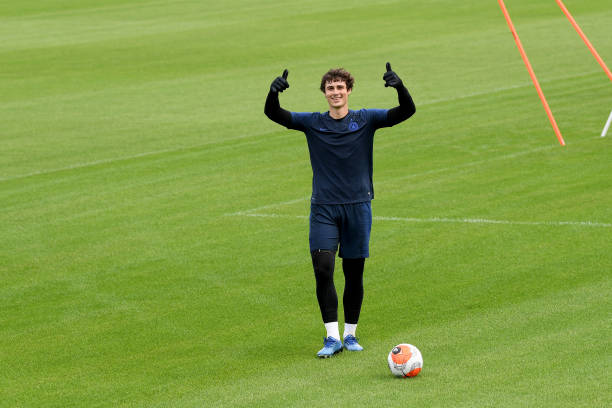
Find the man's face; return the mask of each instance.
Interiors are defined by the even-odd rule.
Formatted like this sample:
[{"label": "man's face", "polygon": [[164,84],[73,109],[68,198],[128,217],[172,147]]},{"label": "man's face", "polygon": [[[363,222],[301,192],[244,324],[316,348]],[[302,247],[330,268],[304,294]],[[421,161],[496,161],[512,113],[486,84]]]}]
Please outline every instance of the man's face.
[{"label": "man's face", "polygon": [[326,82],[325,89],[325,95],[329,105],[332,108],[341,108],[348,104],[348,96],[351,92],[351,90],[347,90],[346,83],[340,80],[334,80]]}]

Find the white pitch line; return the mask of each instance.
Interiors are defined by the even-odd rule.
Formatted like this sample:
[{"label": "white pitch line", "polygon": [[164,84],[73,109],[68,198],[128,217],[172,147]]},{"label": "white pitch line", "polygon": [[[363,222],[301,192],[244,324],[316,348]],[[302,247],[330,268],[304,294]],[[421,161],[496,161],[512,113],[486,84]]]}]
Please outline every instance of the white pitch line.
[{"label": "white pitch line", "polygon": [[[413,173],[403,176],[388,179],[374,183],[376,186],[418,177],[425,176],[452,171],[459,169],[472,167],[500,160],[512,159],[517,157],[555,148],[557,145],[548,145],[535,148],[489,158],[456,165],[455,166],[439,168],[417,173]],[[263,206],[236,212],[235,213],[225,214],[229,216],[238,215],[244,215],[265,209],[273,208],[296,203],[301,201],[308,200],[309,196],[284,202],[273,203]]]},{"label": "white pitch line", "polygon": [[[522,225],[531,226],[574,226],[589,227],[612,228],[612,223],[605,223],[589,221],[523,221],[497,220],[478,218],[444,218],[438,217],[426,218],[404,217],[396,217],[374,216],[372,220],[379,221],[395,221],[413,223],[453,223],[476,224]],[[273,218],[308,219],[310,216],[302,215],[293,215],[271,214],[237,212],[239,213],[227,214],[231,216],[245,216],[250,217]]]},{"label": "white pitch line", "polygon": [[[385,184],[423,176],[426,176],[455,170],[463,168],[467,168],[500,160],[512,159],[517,157],[551,149],[556,146],[548,145],[490,158],[465,163],[450,167],[434,169],[418,173],[414,173],[381,181],[375,183],[375,187]],[[304,197],[287,201],[269,204],[263,206],[226,214],[226,216],[235,216],[240,215],[244,216],[265,217],[305,218],[309,218],[306,216],[288,216],[272,214],[252,214],[261,210],[280,207],[286,205],[294,204],[299,202],[308,200],[309,196]],[[422,219],[413,219],[412,222],[443,222],[438,219],[438,221],[425,221]],[[491,223],[503,224],[508,222],[491,220],[487,220]],[[544,225],[547,223],[525,223],[523,225]],[[611,226],[611,224],[593,225],[607,227]],[[521,222],[509,222],[518,226]],[[580,225],[580,223],[572,222],[571,225]],[[378,219],[384,220],[383,218],[377,217],[373,219]],[[461,222],[459,221],[449,221],[445,222]]]},{"label": "white pitch line", "polygon": [[522,221],[496,220],[476,218],[438,218],[440,217],[426,218],[398,217],[390,217],[374,216],[373,220],[388,221],[421,222],[424,223],[458,223],[481,224],[493,224],[516,225],[529,225],[536,226],[540,225],[561,226],[565,226],[569,225],[574,226],[600,227],[607,228],[612,228],[612,224],[588,221]]},{"label": "white pitch line", "polygon": [[612,110],[602,131],[601,136],[601,137],[605,137],[612,122]]},{"label": "white pitch line", "polygon": [[274,218],[281,218],[302,219],[308,219],[309,217],[310,216],[302,215],[292,215],[272,214],[250,213],[234,213],[232,214],[226,214],[229,216],[242,216],[251,217]]},{"label": "white pitch line", "polygon": [[304,197],[297,199],[291,200],[283,202],[275,203],[270,204],[246,210],[240,211],[234,213],[224,214],[228,216],[233,216],[242,215],[249,216],[253,213],[265,209],[280,207],[280,206],[294,204],[306,200],[310,197],[306,196],[308,197]]},{"label": "white pitch line", "polygon": [[[489,162],[499,160],[511,159],[519,156],[533,153],[553,148],[553,146],[546,146],[517,152],[488,159],[479,160],[458,165],[451,167],[447,167],[430,170],[418,173],[414,173],[394,178],[381,181],[375,183],[375,186],[417,177],[430,175],[455,170],[459,168],[470,167]],[[274,203],[259,207],[249,209],[227,214],[228,216],[241,215],[245,215],[265,209],[280,207],[286,205],[294,204],[298,202],[308,200],[309,196],[283,202]]]}]

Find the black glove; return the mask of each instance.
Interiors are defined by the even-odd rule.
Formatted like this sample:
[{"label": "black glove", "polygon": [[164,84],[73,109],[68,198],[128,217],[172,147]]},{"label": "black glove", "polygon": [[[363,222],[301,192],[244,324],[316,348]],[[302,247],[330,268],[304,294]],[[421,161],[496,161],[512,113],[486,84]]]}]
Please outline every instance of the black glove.
[{"label": "black glove", "polygon": [[289,83],[287,81],[288,71],[289,70],[285,69],[282,75],[282,77],[280,76],[276,78],[275,78],[270,87],[270,91],[275,93],[282,92],[289,87]]},{"label": "black glove", "polygon": [[397,89],[403,86],[402,80],[399,78],[395,72],[391,70],[391,66],[389,62],[386,63],[386,68],[387,70],[383,76],[383,80],[385,81],[385,87],[389,87],[390,86]]}]

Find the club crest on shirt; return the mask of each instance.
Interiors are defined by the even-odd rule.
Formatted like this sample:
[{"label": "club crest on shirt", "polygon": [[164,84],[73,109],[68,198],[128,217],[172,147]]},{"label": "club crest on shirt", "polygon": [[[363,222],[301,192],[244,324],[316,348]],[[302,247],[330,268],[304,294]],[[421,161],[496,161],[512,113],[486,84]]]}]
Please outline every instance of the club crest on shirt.
[{"label": "club crest on shirt", "polygon": [[350,131],[354,131],[358,129],[358,127],[359,127],[357,123],[353,121],[352,120],[349,124],[349,129]]}]

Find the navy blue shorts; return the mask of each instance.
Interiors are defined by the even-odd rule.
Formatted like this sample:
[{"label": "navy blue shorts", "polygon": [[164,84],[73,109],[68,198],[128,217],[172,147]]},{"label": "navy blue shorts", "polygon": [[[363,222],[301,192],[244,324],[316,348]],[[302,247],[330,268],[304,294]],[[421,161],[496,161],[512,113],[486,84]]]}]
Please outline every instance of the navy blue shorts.
[{"label": "navy blue shorts", "polygon": [[351,204],[311,204],[309,241],[311,252],[319,249],[336,251],[340,243],[339,257],[352,259],[369,257],[369,243],[372,221],[371,201]]}]

